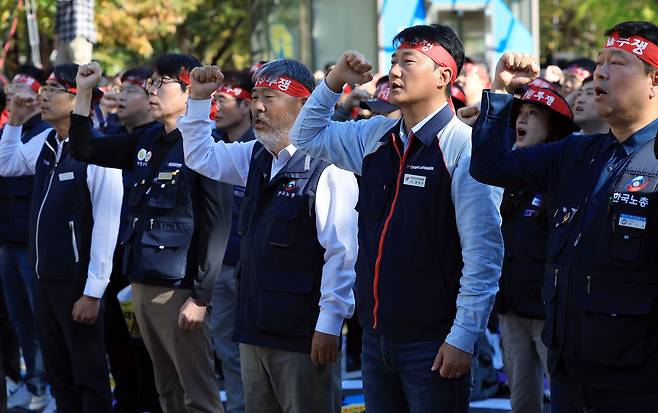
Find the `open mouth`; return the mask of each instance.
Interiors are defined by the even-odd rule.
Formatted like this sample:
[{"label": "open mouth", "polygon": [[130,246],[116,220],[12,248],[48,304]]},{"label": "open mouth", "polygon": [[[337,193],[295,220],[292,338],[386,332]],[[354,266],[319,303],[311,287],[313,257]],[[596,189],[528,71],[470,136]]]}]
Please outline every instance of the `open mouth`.
[{"label": "open mouth", "polygon": [[267,123],[261,120],[258,120],[258,119],[254,121],[254,128],[263,128],[267,126]]},{"label": "open mouth", "polygon": [[575,106],[574,111],[574,113],[579,113],[584,111],[584,108],[581,106]]},{"label": "open mouth", "polygon": [[607,95],[607,92],[603,89],[599,87],[596,87],[595,90],[595,95],[598,97],[602,95]]},{"label": "open mouth", "polygon": [[527,134],[527,131],[523,128],[517,128],[517,138],[520,139],[524,138]]}]

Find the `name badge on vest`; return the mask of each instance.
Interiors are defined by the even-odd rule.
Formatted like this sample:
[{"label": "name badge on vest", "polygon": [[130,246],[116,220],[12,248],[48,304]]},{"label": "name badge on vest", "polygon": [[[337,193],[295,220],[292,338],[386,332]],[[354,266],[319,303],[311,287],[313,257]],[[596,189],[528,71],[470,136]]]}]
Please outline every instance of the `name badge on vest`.
[{"label": "name badge on vest", "polygon": [[418,187],[423,188],[425,187],[426,180],[426,176],[421,176],[409,174],[405,174],[404,177],[403,184],[406,185]]},{"label": "name badge on vest", "polygon": [[621,226],[643,230],[646,228],[647,218],[645,217],[621,213],[619,219],[619,225]]},{"label": "name badge on vest", "polygon": [[60,182],[72,180],[74,179],[74,173],[72,172],[64,172],[66,173],[61,173],[58,175],[59,179]]}]

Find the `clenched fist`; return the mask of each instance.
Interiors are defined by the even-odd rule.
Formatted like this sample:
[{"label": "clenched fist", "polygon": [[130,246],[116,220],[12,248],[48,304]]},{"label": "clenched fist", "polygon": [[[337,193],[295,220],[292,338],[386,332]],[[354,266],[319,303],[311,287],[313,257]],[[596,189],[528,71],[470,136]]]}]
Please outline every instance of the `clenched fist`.
[{"label": "clenched fist", "polygon": [[363,54],[355,51],[346,51],[340,57],[333,68],[326,77],[327,86],[336,93],[341,93],[344,83],[355,84],[363,84],[372,80],[373,76],[370,72],[372,68],[372,64],[367,60]]},{"label": "clenched fist", "polygon": [[102,70],[99,64],[93,61],[92,63],[81,65],[78,68],[76,79],[76,86],[79,91],[92,91],[95,86],[99,83],[102,74]]},{"label": "clenched fist", "polygon": [[540,69],[539,65],[534,57],[530,55],[521,53],[507,52],[502,56],[497,65],[495,73],[495,77],[492,86],[492,90],[503,90],[508,93],[512,93],[517,89],[530,83],[539,75]]},{"label": "clenched fist", "polygon": [[212,94],[220,87],[224,80],[224,76],[218,66],[205,66],[203,67],[197,67],[192,70],[190,77],[191,78],[190,95],[191,99],[200,100],[205,100],[210,99]]}]

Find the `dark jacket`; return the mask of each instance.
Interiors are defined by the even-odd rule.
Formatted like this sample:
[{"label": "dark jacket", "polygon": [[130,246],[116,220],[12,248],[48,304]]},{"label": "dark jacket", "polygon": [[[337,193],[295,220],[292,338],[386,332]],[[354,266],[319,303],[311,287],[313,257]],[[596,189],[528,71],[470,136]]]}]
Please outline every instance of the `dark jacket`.
[{"label": "dark jacket", "polygon": [[91,138],[91,121],[87,118],[72,113],[70,135],[71,147],[74,157],[99,165],[127,170],[129,191],[124,194],[125,212],[130,222],[119,236],[119,242],[125,247],[123,268],[126,275],[141,283],[188,289],[192,289],[192,298],[204,303],[210,303],[214,280],[220,270],[229,230],[231,191],[230,186],[213,181],[198,174],[185,166],[181,135],[178,129],[166,134],[163,128],[158,129],[136,130],[131,133],[111,136],[100,139]]},{"label": "dark jacket", "polygon": [[[29,217],[34,178],[33,180],[33,176],[21,176],[19,177],[0,177],[0,244],[4,243],[23,244],[27,247],[29,236]],[[23,125],[21,142],[25,143],[51,126],[41,119],[41,115],[35,115]]]},{"label": "dark jacket", "polygon": [[572,374],[592,387],[639,392],[658,392],[655,374],[658,369],[658,248],[658,208],[656,194],[658,183],[658,164],[652,149],[658,129],[658,118],[620,144],[611,133],[588,136],[570,136],[559,142],[512,151],[504,131],[511,118],[512,96],[484,92],[482,102],[482,112],[474,128],[471,174],[480,181],[514,190],[545,193],[551,196],[550,231],[542,296],[546,311],[546,322],[542,338],[549,349],[549,369],[554,371],[560,358],[564,358]]}]

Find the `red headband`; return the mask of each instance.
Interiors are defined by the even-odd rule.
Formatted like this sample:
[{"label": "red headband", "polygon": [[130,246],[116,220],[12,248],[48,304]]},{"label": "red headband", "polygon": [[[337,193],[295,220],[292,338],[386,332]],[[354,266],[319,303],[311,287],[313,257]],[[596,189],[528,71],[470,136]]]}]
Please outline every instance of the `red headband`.
[{"label": "red headband", "polygon": [[247,100],[251,100],[251,93],[247,90],[238,87],[234,87],[230,85],[221,85],[217,90],[218,93],[222,93],[227,94],[234,97],[238,99]]},{"label": "red headband", "polygon": [[122,83],[127,83],[135,85],[145,90],[148,90],[147,85],[147,79],[144,79],[137,76],[128,76],[122,80]]},{"label": "red headband", "polygon": [[416,50],[424,54],[434,61],[438,66],[445,67],[452,69],[452,76],[450,82],[451,86],[455,82],[458,75],[457,70],[457,65],[454,59],[447,50],[437,43],[433,43],[422,40],[424,41],[412,42],[414,43],[407,42],[401,43],[398,49],[411,49]]},{"label": "red headband", "polygon": [[186,86],[189,86],[191,82],[190,79],[190,71],[184,67],[182,67],[178,75],[178,80],[182,81]]},{"label": "red headband", "polygon": [[655,68],[658,68],[658,46],[652,42],[640,36],[632,36],[625,38],[620,37],[619,33],[613,33],[608,39],[604,48],[615,48],[623,50],[633,54]]},{"label": "red headband", "polygon": [[569,118],[573,120],[573,114],[568,104],[560,95],[549,89],[544,88],[530,87],[524,94],[521,100],[525,102],[529,102],[538,103],[549,108],[549,109]]},{"label": "red headband", "polygon": [[27,75],[23,74],[16,74],[12,81],[13,82],[24,84],[30,87],[34,92],[38,93],[40,89],[42,86],[40,82],[33,78]]},{"label": "red headband", "polygon": [[55,75],[54,70],[50,75],[47,80],[54,81],[65,87],[65,89],[69,92],[73,94],[77,94],[77,88],[70,85],[64,82],[59,80]]},{"label": "red headband", "polygon": [[582,67],[575,65],[573,65],[568,67],[565,71],[567,73],[573,74],[583,80],[592,76],[592,73],[588,70]]},{"label": "red headband", "polygon": [[294,97],[299,97],[303,98],[311,95],[310,90],[297,81],[288,77],[284,76],[268,80],[263,78],[257,81],[254,87],[261,87],[268,88],[282,92]]}]

